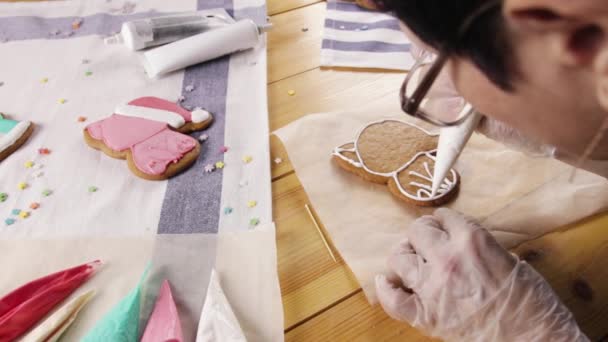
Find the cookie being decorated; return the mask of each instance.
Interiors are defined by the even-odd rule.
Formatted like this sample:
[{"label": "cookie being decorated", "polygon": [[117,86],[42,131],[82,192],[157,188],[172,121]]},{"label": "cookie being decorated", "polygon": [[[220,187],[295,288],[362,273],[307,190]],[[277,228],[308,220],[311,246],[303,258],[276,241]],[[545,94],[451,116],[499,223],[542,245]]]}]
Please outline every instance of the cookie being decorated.
[{"label": "cookie being decorated", "polygon": [[103,152],[112,158],[126,159],[129,169],[136,175],[142,178],[152,180],[162,180],[172,177],[192,165],[196,160],[200,152],[200,145],[197,140],[185,134],[204,129],[210,125],[213,119],[210,113],[201,109],[189,111],[174,103],[166,100],[154,97],[141,97],[130,102],[126,105],[121,105],[117,107],[112,115],[106,118],[88,125],[84,130],[84,139],[88,145]]},{"label": "cookie being decorated", "polygon": [[34,126],[30,121],[16,121],[5,118],[1,112],[0,114],[0,161],[2,161],[19,148],[27,141],[33,132]]},{"label": "cookie being decorated", "polygon": [[395,120],[385,120],[369,124],[360,131],[354,142],[347,143],[335,148],[333,152],[333,160],[342,168],[368,181],[381,184],[387,184],[390,192],[399,199],[408,203],[419,206],[440,206],[451,200],[457,193],[459,182],[459,175],[454,169],[450,170],[437,193],[432,194],[432,180],[435,161],[435,153],[438,140],[438,134],[433,134],[413,124]]}]

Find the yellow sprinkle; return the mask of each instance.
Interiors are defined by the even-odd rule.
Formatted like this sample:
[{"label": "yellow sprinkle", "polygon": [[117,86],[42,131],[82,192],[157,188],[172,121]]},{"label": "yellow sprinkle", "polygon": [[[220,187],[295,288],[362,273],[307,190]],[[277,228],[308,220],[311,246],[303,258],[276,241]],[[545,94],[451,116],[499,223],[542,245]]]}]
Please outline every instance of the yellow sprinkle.
[{"label": "yellow sprinkle", "polygon": [[29,217],[30,213],[29,215],[29,212],[25,211],[21,211],[19,214],[20,217],[24,219],[28,217]]},{"label": "yellow sprinkle", "polygon": [[48,82],[48,78],[43,78],[39,81],[42,83],[47,83]]},{"label": "yellow sprinkle", "polygon": [[247,206],[250,208],[252,208],[256,206],[257,206],[257,201],[253,200],[247,202]]},{"label": "yellow sprinkle", "polygon": [[249,156],[244,156],[242,159],[244,163],[249,163],[251,162],[253,158],[252,157],[248,155]]},{"label": "yellow sprinkle", "polygon": [[294,90],[288,90],[287,94],[290,96],[294,96],[296,93],[296,91]]},{"label": "yellow sprinkle", "polygon": [[18,182],[18,188],[21,190],[23,190],[27,188],[28,186],[28,184],[24,182],[20,182],[19,184]]},{"label": "yellow sprinkle", "polygon": [[225,165],[225,163],[221,161],[219,161],[215,163],[216,168],[219,169],[223,169]]},{"label": "yellow sprinkle", "polygon": [[32,161],[28,161],[24,163],[25,168],[32,168],[34,166],[34,162]]},{"label": "yellow sprinkle", "polygon": [[66,101],[67,100],[62,98],[57,101],[61,104],[64,104]]}]

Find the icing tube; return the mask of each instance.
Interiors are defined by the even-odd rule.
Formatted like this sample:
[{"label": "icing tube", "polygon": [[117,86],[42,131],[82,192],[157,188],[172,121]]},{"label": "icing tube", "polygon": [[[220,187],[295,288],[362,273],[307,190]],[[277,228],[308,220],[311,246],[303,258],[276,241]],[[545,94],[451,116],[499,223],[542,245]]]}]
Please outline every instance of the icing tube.
[{"label": "icing tube", "polygon": [[261,29],[252,20],[246,19],[223,27],[198,34],[194,36],[148,51],[143,54],[143,62],[145,70],[150,77],[154,77],[184,68],[188,66],[211,60],[235,52],[249,49],[254,47],[259,43]]},{"label": "icing tube", "polygon": [[120,33],[109,37],[103,40],[107,44],[115,44],[122,43],[131,50],[135,51],[150,47],[157,46],[169,43],[192,36],[210,29],[233,23],[235,21],[222,9],[211,10],[188,13],[182,13],[171,15],[136,20],[123,23]]},{"label": "icing tube", "polygon": [[78,266],[55,273],[33,281],[22,286],[0,299],[0,341],[12,341],[24,333],[85,282],[92,276],[97,268],[101,265],[101,261],[95,261]]},{"label": "icing tube", "polygon": [[474,111],[460,124],[456,126],[442,128],[439,139],[432,182],[432,196],[437,193],[443,181],[450,171],[479,122],[482,115]]}]

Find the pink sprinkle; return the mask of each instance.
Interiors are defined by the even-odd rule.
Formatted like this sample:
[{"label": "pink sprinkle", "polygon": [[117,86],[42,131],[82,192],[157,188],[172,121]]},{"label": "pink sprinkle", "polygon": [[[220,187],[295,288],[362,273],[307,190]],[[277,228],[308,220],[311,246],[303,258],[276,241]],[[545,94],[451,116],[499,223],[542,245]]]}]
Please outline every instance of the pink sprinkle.
[{"label": "pink sprinkle", "polygon": [[225,153],[228,152],[229,148],[230,147],[225,146],[221,146],[223,147],[220,147],[220,151],[221,153]]},{"label": "pink sprinkle", "polygon": [[43,155],[47,155],[51,153],[51,151],[47,148],[42,148],[38,149],[39,154]]}]

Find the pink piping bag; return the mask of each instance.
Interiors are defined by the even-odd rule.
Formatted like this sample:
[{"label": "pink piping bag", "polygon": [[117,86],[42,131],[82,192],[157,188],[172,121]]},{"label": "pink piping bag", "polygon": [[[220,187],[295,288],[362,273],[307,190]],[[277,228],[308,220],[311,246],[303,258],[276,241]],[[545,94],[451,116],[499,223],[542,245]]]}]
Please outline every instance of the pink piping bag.
[{"label": "pink piping bag", "polygon": [[180,319],[172,294],[168,280],[164,280],[161,286],[158,297],[142,338],[140,342],[183,342],[183,337]]},{"label": "pink piping bag", "polygon": [[95,271],[102,263],[98,260],[64,270],[51,274],[28,283],[16,289],[2,298],[0,298],[0,341],[12,341],[24,333],[41,319],[57,305],[69,296],[81,285],[91,277]]}]

